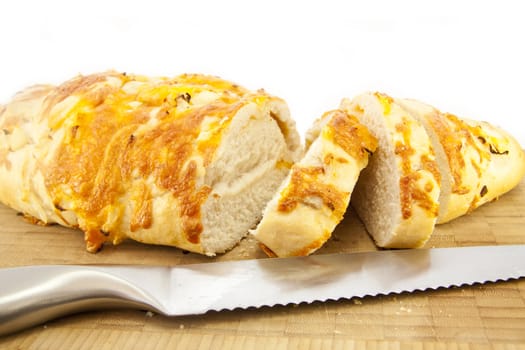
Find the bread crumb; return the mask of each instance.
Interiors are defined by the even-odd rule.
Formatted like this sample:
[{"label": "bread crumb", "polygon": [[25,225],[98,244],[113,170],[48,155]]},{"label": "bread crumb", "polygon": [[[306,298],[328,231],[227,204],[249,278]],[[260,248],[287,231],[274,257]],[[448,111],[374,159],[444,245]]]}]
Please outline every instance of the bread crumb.
[{"label": "bread crumb", "polygon": [[185,328],[184,324],[180,324],[179,327],[179,329],[184,329]]},{"label": "bread crumb", "polygon": [[362,301],[358,299],[352,299],[354,304],[358,305],[362,305]]},{"label": "bread crumb", "polygon": [[154,315],[154,313],[150,311],[147,311],[146,314],[147,317],[153,317]]}]

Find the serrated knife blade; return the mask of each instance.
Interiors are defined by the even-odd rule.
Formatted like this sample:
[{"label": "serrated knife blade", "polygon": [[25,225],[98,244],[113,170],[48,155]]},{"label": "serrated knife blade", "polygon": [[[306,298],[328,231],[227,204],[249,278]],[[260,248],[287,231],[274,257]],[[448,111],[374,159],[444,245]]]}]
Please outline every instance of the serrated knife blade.
[{"label": "serrated knife blade", "polygon": [[248,260],[182,265],[169,267],[61,265],[32,266],[0,269],[0,335],[8,334],[71,313],[87,310],[126,307],[151,311],[171,316],[202,314],[208,311],[314,302],[372,296],[514,279],[525,277],[525,245],[506,245],[502,246],[489,246],[382,251],[317,255],[306,257]]}]

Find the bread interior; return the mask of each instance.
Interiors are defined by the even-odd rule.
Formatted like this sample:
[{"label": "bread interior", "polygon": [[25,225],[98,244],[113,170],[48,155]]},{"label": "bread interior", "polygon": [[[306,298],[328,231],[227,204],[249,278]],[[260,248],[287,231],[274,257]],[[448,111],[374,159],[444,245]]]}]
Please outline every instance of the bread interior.
[{"label": "bread interior", "polygon": [[401,219],[399,182],[400,174],[396,164],[391,132],[387,127],[383,116],[382,107],[375,99],[364,96],[357,102],[344,101],[343,104],[349,113],[355,115],[370,131],[378,139],[378,147],[369,160],[368,166],[362,170],[351,197],[351,205],[363,222],[367,230],[372,236],[379,246],[385,246],[392,239],[391,235],[399,224]]},{"label": "bread interior", "polygon": [[256,104],[249,104],[239,111],[230,125],[222,140],[215,159],[208,169],[205,178],[205,183],[212,188],[212,192],[202,207],[204,229],[201,235],[201,242],[204,252],[209,255],[223,252],[231,248],[241,240],[260,220],[264,208],[288,173],[289,168],[281,164],[287,163],[290,152],[283,133],[278,124],[269,111],[258,111]]}]

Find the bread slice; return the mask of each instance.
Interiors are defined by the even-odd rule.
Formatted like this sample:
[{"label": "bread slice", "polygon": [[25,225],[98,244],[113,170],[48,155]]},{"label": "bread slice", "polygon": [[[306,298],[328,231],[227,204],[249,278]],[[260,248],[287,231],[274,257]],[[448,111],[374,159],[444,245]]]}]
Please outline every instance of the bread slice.
[{"label": "bread slice", "polygon": [[261,212],[289,171],[290,166],[302,155],[300,140],[285,102],[262,91],[253,92],[225,80],[203,75],[183,75],[173,78],[153,78],[114,72],[107,72],[85,76],[79,76],[59,86],[37,86],[18,94],[0,113],[0,201],[40,223],[57,223],[84,231],[87,250],[95,253],[106,242],[118,243],[129,238],[143,243],[175,246],[190,251],[211,255],[229,250],[260,221]]},{"label": "bread slice", "polygon": [[364,93],[351,100],[345,98],[341,104],[341,108],[358,118],[378,140],[377,150],[372,156],[367,167],[362,171],[353,193],[351,203],[354,208],[378,246],[388,248],[414,248],[423,246],[432,233],[438,213],[438,199],[440,191],[440,175],[431,141],[422,124],[390,97],[381,93]]},{"label": "bread slice", "polygon": [[431,138],[437,157],[439,169],[442,175],[442,190],[440,196],[440,208],[437,223],[445,223],[467,213],[507,192],[518,184],[524,176],[525,170],[525,156],[518,142],[510,135],[504,131],[487,123],[459,118],[449,113],[443,113],[431,106],[415,100],[405,99],[400,99],[399,102],[415,117],[422,122]]},{"label": "bread slice", "polygon": [[323,245],[330,237],[337,224],[341,221],[349,203],[351,194],[360,172],[367,165],[369,156],[376,148],[377,141],[357,119],[341,110],[333,110],[324,114],[308,132],[307,141],[308,150],[304,158],[292,166],[290,173],[264,211],[262,220],[252,233],[261,243],[268,255],[281,257],[309,255]]}]

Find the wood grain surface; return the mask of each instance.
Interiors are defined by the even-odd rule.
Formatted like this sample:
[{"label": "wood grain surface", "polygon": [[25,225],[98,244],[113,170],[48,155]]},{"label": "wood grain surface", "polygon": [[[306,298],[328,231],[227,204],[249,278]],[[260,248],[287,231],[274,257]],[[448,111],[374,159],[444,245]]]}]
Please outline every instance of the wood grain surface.
[{"label": "wood grain surface", "polygon": [[[358,298],[333,302],[293,305],[208,313],[200,316],[168,317],[141,311],[125,310],[111,310],[78,314],[62,318],[0,339],[0,349],[166,349],[170,348],[191,349],[215,349],[220,348],[243,349],[398,349],[405,348],[428,349],[463,349],[478,348],[525,349],[525,278],[513,281],[386,296]],[[83,236],[81,232],[56,226],[38,226],[29,223],[12,210],[0,205],[0,267],[40,264],[123,264],[172,265],[265,257],[253,240],[247,239],[229,253],[213,258],[187,253],[175,248],[143,245],[135,242],[125,242],[118,246],[107,246],[97,254],[87,253],[84,249]],[[515,190],[467,215],[447,224],[438,226],[426,248],[504,244],[525,244],[525,182],[522,182]],[[317,254],[340,252],[368,251],[376,249],[360,222],[350,209],[330,240]]]}]

